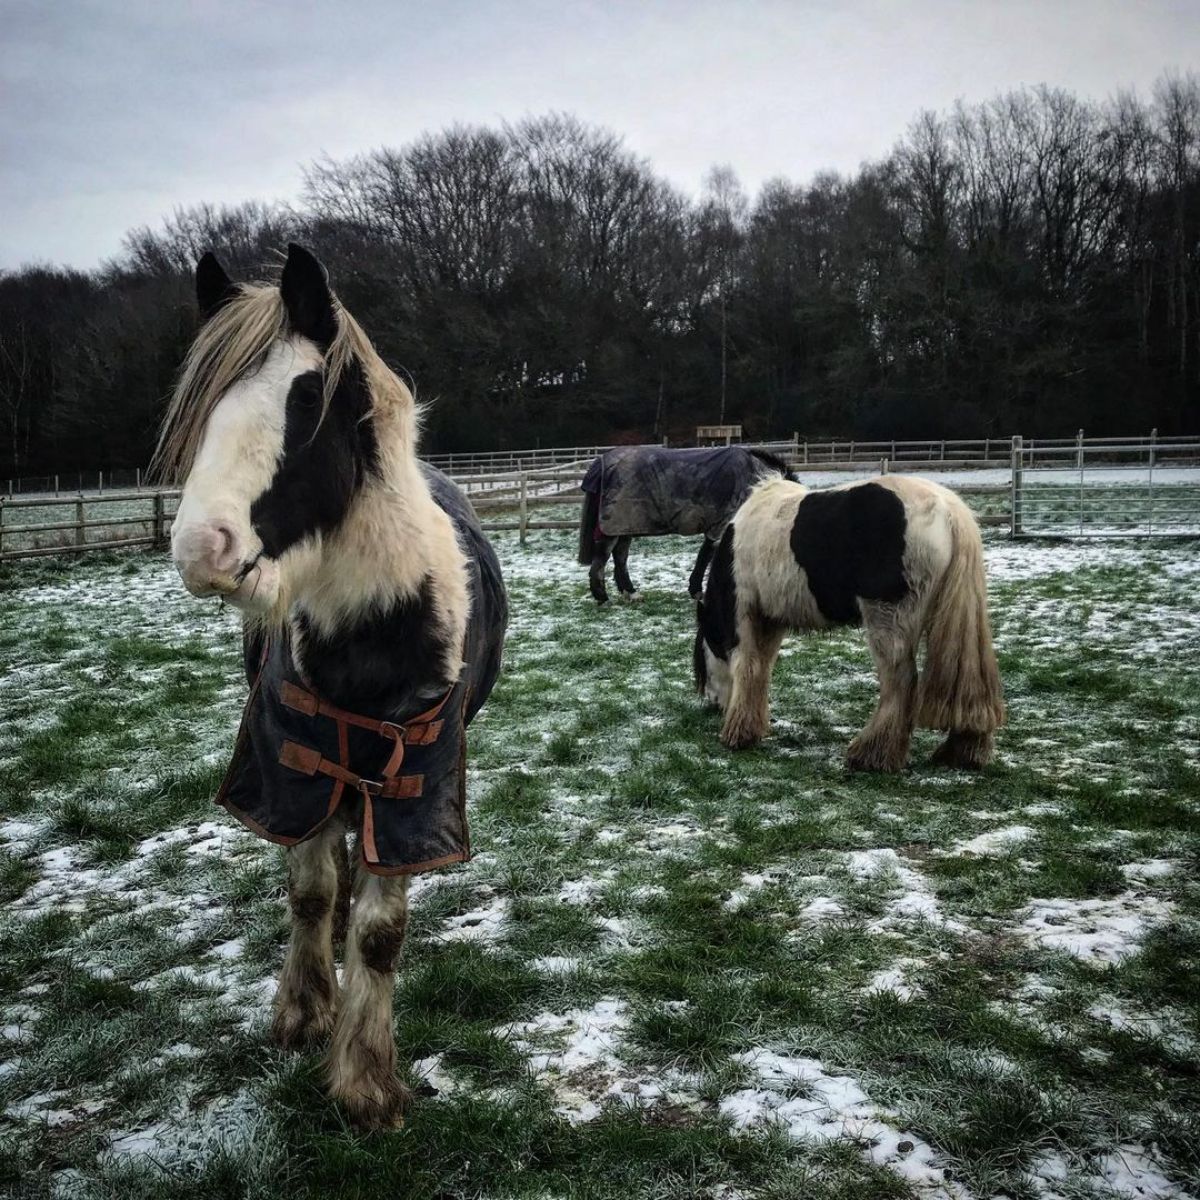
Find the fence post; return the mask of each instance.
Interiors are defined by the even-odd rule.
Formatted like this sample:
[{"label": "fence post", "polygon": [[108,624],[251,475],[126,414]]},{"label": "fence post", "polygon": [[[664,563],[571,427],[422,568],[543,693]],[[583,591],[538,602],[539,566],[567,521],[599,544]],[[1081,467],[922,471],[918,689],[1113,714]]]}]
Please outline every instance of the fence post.
[{"label": "fence post", "polygon": [[84,502],[81,494],[75,505],[76,520],[75,531],[75,545],[80,546],[85,544]]},{"label": "fence post", "polygon": [[60,488],[59,483],[59,476],[57,473],[54,477],[55,483],[54,492],[56,499],[59,495]]},{"label": "fence post", "polygon": [[889,460],[885,457],[881,459],[880,470],[880,475],[887,475],[889,470]]},{"label": "fence post", "polygon": [[940,461],[945,461],[945,439],[942,439],[940,446]]},{"label": "fence post", "polygon": [[1079,470],[1083,471],[1083,450],[1084,432],[1081,428],[1077,434],[1077,460],[1076,464]]},{"label": "fence post", "polygon": [[3,545],[4,523],[4,514],[5,506],[3,497],[0,497],[0,561],[3,557]]},{"label": "fence post", "polygon": [[806,439],[803,444],[803,463],[806,467],[809,461],[808,448],[808,443]]},{"label": "fence post", "polygon": [[103,495],[104,485],[104,479],[103,472],[102,470],[98,472],[98,493]]},{"label": "fence post", "polygon": [[1156,427],[1151,430],[1150,437],[1149,465],[1152,470],[1155,465],[1155,450],[1157,435],[1157,429]]},{"label": "fence post", "polygon": [[1023,528],[1021,508],[1023,480],[1023,455],[1022,436],[1014,435],[1012,439],[1011,469],[1010,536],[1015,537],[1021,535]]},{"label": "fence post", "polygon": [[990,459],[990,438],[985,438],[984,460],[985,465]]},{"label": "fence post", "polygon": [[162,491],[155,491],[153,499],[153,515],[154,528],[153,535],[155,548],[162,548],[166,541],[165,520],[165,503]]},{"label": "fence post", "polygon": [[522,546],[526,545],[528,520],[527,485],[527,477],[523,468],[519,473],[519,541]]},{"label": "fence post", "polygon": [[142,487],[141,471],[140,466],[135,469],[135,490],[140,492]]}]

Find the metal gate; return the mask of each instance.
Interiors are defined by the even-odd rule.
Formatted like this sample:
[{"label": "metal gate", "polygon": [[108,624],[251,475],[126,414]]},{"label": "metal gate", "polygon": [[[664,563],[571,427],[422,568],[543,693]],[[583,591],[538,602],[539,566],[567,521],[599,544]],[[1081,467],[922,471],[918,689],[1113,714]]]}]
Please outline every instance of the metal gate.
[{"label": "metal gate", "polygon": [[1074,440],[1026,444],[1017,436],[1012,443],[1012,499],[1011,530],[1013,537],[1098,537],[1105,538],[1200,537],[1200,440],[1148,438],[1107,443],[1081,437]]}]

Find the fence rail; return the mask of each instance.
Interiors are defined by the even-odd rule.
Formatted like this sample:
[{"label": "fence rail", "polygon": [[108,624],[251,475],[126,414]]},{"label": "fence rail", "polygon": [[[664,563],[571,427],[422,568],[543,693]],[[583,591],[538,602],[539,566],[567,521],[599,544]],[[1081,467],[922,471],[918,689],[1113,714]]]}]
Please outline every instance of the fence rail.
[{"label": "fence rail", "polygon": [[[1200,438],[1132,438],[1086,439],[1037,440],[1010,439],[1001,458],[999,440],[928,442],[781,442],[761,444],[799,469],[826,471],[902,470],[995,471],[995,477],[949,478],[958,493],[977,500],[981,524],[1007,528],[1014,537],[1103,536],[1111,537],[1200,536]],[[0,498],[0,561],[128,547],[165,547],[181,492],[177,489],[150,490],[136,486],[125,490]],[[523,543],[531,530],[575,528],[576,520],[537,520],[538,511],[578,502],[580,480],[593,452],[603,447],[531,452],[564,455],[562,462],[473,471],[460,462],[458,479],[490,531],[517,530]],[[906,453],[928,453],[931,447],[948,458],[909,458]],[[988,457],[970,458],[971,450],[980,448]]]},{"label": "fence rail", "polygon": [[[862,440],[850,438],[804,439],[797,433],[790,439],[741,443],[773,452],[796,466],[820,466],[824,469],[855,469],[887,459],[891,463],[927,467],[1009,466],[1013,437],[908,440],[888,439]],[[599,454],[616,447],[609,445],[580,446],[430,455],[425,460],[465,485],[472,477],[584,466]],[[1197,436],[1159,436],[1156,431],[1137,437],[1085,437],[1082,430],[1075,437],[1021,439],[1027,463],[1050,456],[1069,462],[1081,447],[1096,454],[1110,454],[1133,448],[1155,450],[1159,461],[1197,461]],[[36,495],[104,494],[132,491],[152,493],[140,468],[104,472],[60,474],[2,480],[6,487],[0,498]]]}]

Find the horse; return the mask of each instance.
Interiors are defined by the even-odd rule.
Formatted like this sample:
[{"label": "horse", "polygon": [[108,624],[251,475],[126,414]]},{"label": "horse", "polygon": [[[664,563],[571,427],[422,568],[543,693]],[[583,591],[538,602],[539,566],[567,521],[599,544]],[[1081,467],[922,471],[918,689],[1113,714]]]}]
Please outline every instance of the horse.
[{"label": "horse", "polygon": [[601,605],[609,600],[605,582],[606,564],[611,553],[619,595],[632,601],[640,597],[628,573],[627,560],[632,537],[670,534],[705,535],[687,586],[694,600],[701,595],[706,569],[728,521],[757,481],[772,475],[793,478],[785,462],[763,450],[738,446],[703,449],[671,449],[653,446],[615,448],[598,456],[590,465],[580,486],[585,493],[581,512],[578,562],[588,566],[591,596]]},{"label": "horse", "polygon": [[[994,731],[1005,722],[1005,707],[988,618],[982,542],[975,519],[960,497],[936,483],[912,477],[888,476],[815,491],[780,478],[759,484],[734,516],[719,545],[698,612],[692,664],[697,692],[724,710],[720,741],[733,750],[755,745],[769,732],[769,681],[785,632],[862,624],[877,673],[881,693],[875,714],[847,748],[850,769],[895,772],[905,767],[914,724],[949,733],[933,757],[935,763],[971,769],[983,767],[993,757]],[[927,647],[919,678],[916,655],[922,639]]]},{"label": "horse", "polygon": [[[187,590],[197,597],[219,596],[242,611],[246,675],[251,688],[232,759],[216,800],[258,835],[287,847],[290,936],[274,1002],[271,1036],[285,1048],[329,1040],[325,1071],[327,1091],[363,1128],[395,1127],[409,1098],[397,1075],[392,1008],[394,972],[405,934],[409,876],[469,858],[464,789],[465,730],[491,692],[499,670],[508,612],[500,566],[466,498],[450,480],[415,457],[419,411],[409,390],[385,364],[359,326],[330,290],[324,268],[310,252],[292,244],[277,286],[235,284],[211,252],[199,261],[195,279],[202,324],[189,351],[165,417],[154,465],[160,476],[182,478],[183,491],[171,533],[171,556]],[[357,857],[351,906],[346,835],[356,833]],[[335,925],[346,941],[340,989],[334,959]]]}]

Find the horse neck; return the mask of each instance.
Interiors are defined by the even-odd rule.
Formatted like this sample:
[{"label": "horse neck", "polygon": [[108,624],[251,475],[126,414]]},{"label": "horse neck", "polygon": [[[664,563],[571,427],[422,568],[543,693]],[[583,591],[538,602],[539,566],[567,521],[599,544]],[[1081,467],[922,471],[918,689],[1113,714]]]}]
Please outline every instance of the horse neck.
[{"label": "horse neck", "polygon": [[[431,639],[437,647],[431,680],[396,680],[402,691],[414,686],[416,692],[448,686],[460,672],[469,606],[468,565],[449,516],[435,503],[415,455],[402,445],[381,449],[379,474],[368,478],[337,531],[321,540],[320,558],[296,604],[308,625],[328,643],[345,645],[348,671],[355,672],[354,650],[366,638],[374,639],[389,613],[405,614],[403,635],[397,627],[397,636],[413,636],[413,622],[419,622],[421,639]],[[377,676],[380,663],[362,663],[363,676]]]}]

